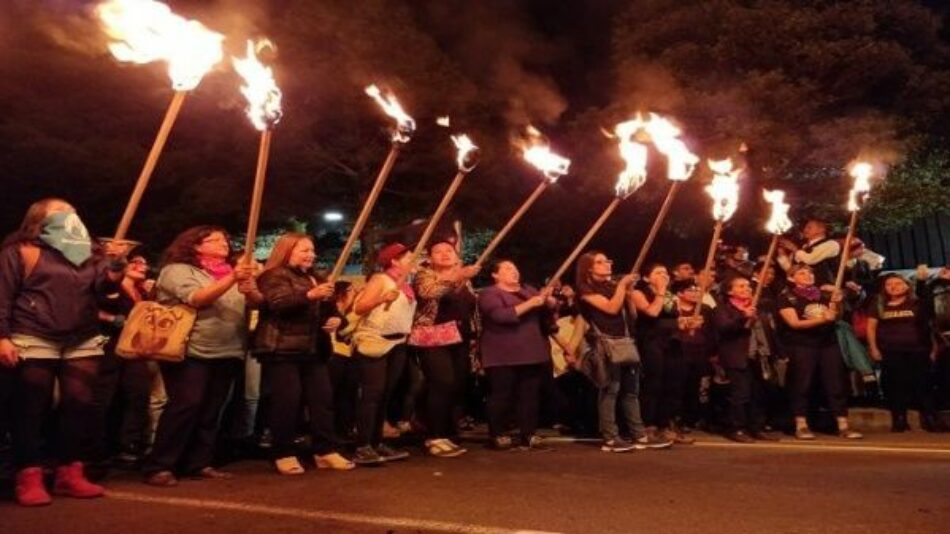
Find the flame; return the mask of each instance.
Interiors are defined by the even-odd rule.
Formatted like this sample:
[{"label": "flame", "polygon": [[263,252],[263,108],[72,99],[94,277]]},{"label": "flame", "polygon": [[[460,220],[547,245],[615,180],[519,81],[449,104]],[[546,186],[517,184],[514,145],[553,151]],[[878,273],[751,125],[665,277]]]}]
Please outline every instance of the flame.
[{"label": "flame", "polygon": [[765,200],[771,204],[772,210],[770,217],[766,224],[766,228],[768,232],[778,235],[783,234],[792,228],[792,222],[788,216],[790,206],[784,202],[785,195],[784,191],[778,190],[769,191],[764,189],[763,194]]},{"label": "flame", "polygon": [[734,214],[737,208],[739,192],[738,179],[742,171],[738,169],[734,170],[732,160],[728,158],[724,160],[709,160],[708,164],[714,175],[712,183],[705,188],[707,192],[713,200],[713,216],[716,221],[725,222]]},{"label": "flame", "polygon": [[679,138],[682,133],[680,129],[667,119],[651,112],[649,120],[644,123],[643,127],[650,136],[658,151],[665,155],[668,160],[668,180],[685,181],[690,177],[699,161],[698,157],[689,150],[683,141]]},{"label": "flame", "polygon": [[140,64],[166,60],[174,89],[182,91],[192,90],[199,84],[205,74],[223,58],[222,45],[224,35],[210,30],[196,20],[188,20],[173,13],[167,5],[153,0],[107,0],[96,7],[95,11],[107,34],[113,41],[108,47],[114,57],[120,61]]},{"label": "flame", "polygon": [[540,170],[549,181],[553,183],[562,176],[568,174],[569,168],[571,161],[551,151],[550,147],[544,139],[540,132],[532,126],[527,126],[527,133],[528,139],[522,142],[523,157],[526,161]]},{"label": "flame", "polygon": [[857,162],[851,166],[850,173],[854,180],[852,188],[849,193],[848,210],[852,212],[860,210],[862,205],[866,202],[871,187],[870,183],[870,179],[873,174],[873,167],[870,163],[864,162]]},{"label": "flame", "polygon": [[644,123],[640,115],[633,119],[617,124],[614,130],[614,134],[619,140],[619,148],[621,156],[626,163],[625,169],[620,173],[615,189],[617,195],[623,197],[630,195],[638,189],[645,183],[647,175],[647,166],[648,154],[646,145],[634,141],[635,135],[643,128]]},{"label": "flame", "polygon": [[450,116],[441,116],[436,119],[436,124],[439,126],[447,128],[451,126],[451,121]]},{"label": "flame", "polygon": [[247,43],[247,55],[244,59],[232,57],[232,61],[235,69],[242,77],[246,83],[241,88],[242,93],[248,101],[247,114],[255,128],[262,131],[272,127],[280,120],[282,115],[281,104],[282,94],[275,82],[271,68],[261,63],[255,53],[267,47],[273,48],[271,41],[263,40],[255,45],[250,39]]},{"label": "flame", "polygon": [[466,134],[455,136],[451,136],[452,140],[458,150],[457,159],[457,164],[460,171],[469,172],[477,165],[477,159],[475,158],[478,148]]},{"label": "flame", "polygon": [[405,112],[398,100],[390,93],[384,96],[379,88],[374,84],[365,88],[366,94],[373,98],[382,108],[386,114],[396,120],[397,126],[393,133],[392,138],[393,142],[403,143],[407,143],[410,139],[415,130],[416,126],[415,120]]}]

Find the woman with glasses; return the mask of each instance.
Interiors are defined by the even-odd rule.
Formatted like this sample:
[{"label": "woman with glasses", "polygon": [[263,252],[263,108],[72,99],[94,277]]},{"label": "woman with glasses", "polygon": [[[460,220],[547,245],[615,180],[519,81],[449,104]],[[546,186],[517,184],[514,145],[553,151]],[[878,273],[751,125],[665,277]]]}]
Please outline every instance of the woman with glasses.
[{"label": "woman with glasses", "polygon": [[229,262],[230,250],[228,236],[222,228],[214,226],[197,226],[182,232],[166,250],[156,287],[158,302],[170,305],[183,304],[197,309],[197,316],[188,341],[185,358],[180,362],[162,362],[160,366],[168,400],[158,424],[154,445],[143,465],[146,483],[157,486],[176,486],[180,475],[201,479],[231,478],[230,474],[215,469],[212,464],[221,411],[237,375],[243,368],[246,346],[248,304],[257,305],[262,300],[253,283],[253,266],[241,264],[237,268]]}]

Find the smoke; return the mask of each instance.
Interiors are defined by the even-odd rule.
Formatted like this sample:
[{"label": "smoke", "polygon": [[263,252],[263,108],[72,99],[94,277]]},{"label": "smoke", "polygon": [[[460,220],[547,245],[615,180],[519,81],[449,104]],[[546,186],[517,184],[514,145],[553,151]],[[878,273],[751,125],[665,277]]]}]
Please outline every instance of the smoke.
[{"label": "smoke", "polygon": [[476,2],[461,0],[429,0],[424,6],[424,17],[431,32],[471,79],[478,80],[485,99],[503,106],[502,116],[510,127],[519,128],[532,123],[554,124],[568,108],[568,103],[554,79],[545,71],[563,56],[563,51],[532,28],[517,3],[509,0],[483,0]]}]

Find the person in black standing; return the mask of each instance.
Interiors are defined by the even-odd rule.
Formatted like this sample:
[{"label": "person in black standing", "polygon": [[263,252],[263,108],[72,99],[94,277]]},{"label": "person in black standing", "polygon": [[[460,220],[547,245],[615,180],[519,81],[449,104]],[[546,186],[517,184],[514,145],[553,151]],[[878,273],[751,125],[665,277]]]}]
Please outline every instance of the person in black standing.
[{"label": "person in black standing", "polygon": [[682,402],[685,371],[681,345],[677,337],[678,321],[675,298],[669,290],[670,277],[666,267],[661,264],[652,264],[643,271],[643,283],[635,290],[632,297],[638,314],[637,329],[637,339],[641,348],[643,372],[641,403],[643,419],[649,433],[654,437],[661,432],[675,443],[688,444],[694,441],[676,430],[674,418],[679,412]]},{"label": "person in black standing", "polygon": [[757,439],[771,441],[775,439],[764,431],[766,423],[765,402],[765,381],[759,359],[769,357],[772,349],[756,308],[752,305],[752,289],[749,279],[738,276],[726,281],[724,299],[714,312],[714,323],[718,336],[719,361],[726,371],[729,382],[728,400],[730,429],[727,437],[741,443],[751,443]]},{"label": "person in black standing", "polygon": [[796,264],[789,269],[789,281],[791,285],[780,296],[777,306],[786,334],[785,338],[790,352],[791,378],[790,390],[791,406],[795,421],[795,438],[803,440],[814,440],[815,436],[810,429],[807,422],[809,402],[814,376],[818,373],[828,406],[836,418],[839,436],[846,439],[861,439],[862,434],[850,428],[848,422],[847,400],[845,390],[845,368],[835,329],[835,322],[840,312],[842,297],[840,290],[827,296],[816,285],[815,275],[810,265]]},{"label": "person in black standing", "polygon": [[254,354],[262,363],[262,371],[271,393],[268,417],[269,425],[274,437],[273,456],[276,470],[282,475],[298,475],[304,472],[295,451],[296,428],[301,405],[307,408],[311,449],[315,465],[320,469],[350,470],[356,465],[338,453],[339,445],[336,435],[332,388],[328,363],[332,353],[330,334],[340,328],[342,320],[334,302],[335,284],[317,279],[312,273],[316,253],[312,239],[305,234],[287,233],[278,240],[257,283],[262,298],[261,319],[255,334]]},{"label": "person in black standing", "polygon": [[103,334],[109,336],[100,365],[96,396],[97,404],[101,411],[99,418],[98,460],[103,462],[114,455],[122,463],[129,465],[139,462],[145,450],[149,421],[149,402],[153,372],[147,359],[125,359],[116,354],[115,349],[125,321],[136,303],[148,299],[155,281],[148,278],[149,265],[144,255],[136,252],[130,255],[119,290],[100,299],[98,316]]},{"label": "person in black standing", "polygon": [[915,407],[920,411],[922,426],[934,429],[935,414],[930,379],[931,355],[934,348],[930,325],[930,315],[926,305],[913,295],[909,283],[897,273],[891,273],[880,280],[884,290],[878,296],[878,301],[871,307],[867,331],[871,357],[882,364],[882,384],[886,400],[892,416],[892,432],[903,432],[910,429],[907,419],[907,412],[910,407]]},{"label": "person in black standing", "polygon": [[[715,354],[716,344],[716,333],[712,322],[713,308],[700,302],[700,287],[692,280],[679,280],[672,283],[670,289],[676,297],[676,305],[678,316],[677,329],[675,336],[679,341],[682,351],[685,370],[684,374],[682,407],[677,424],[680,430],[687,432],[701,421],[708,424],[708,389],[712,373],[710,359]],[[699,318],[694,321],[693,316],[697,305],[701,306]]]}]

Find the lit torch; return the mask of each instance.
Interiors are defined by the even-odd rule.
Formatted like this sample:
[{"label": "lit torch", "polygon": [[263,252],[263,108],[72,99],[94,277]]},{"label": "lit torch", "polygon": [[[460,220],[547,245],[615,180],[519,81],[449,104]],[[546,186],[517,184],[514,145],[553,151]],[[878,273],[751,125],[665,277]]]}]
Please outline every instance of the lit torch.
[{"label": "lit torch", "polygon": [[619,151],[626,164],[625,168],[619,173],[615,189],[615,196],[574,249],[548,281],[548,288],[556,284],[593,237],[619,205],[621,201],[627,198],[645,183],[646,175],[647,154],[646,147],[634,141],[634,135],[643,123],[638,119],[617,125],[615,132],[619,140]]},{"label": "lit torch", "polygon": [[362,231],[398,156],[401,147],[410,141],[416,126],[415,120],[407,114],[396,98],[391,94],[383,95],[382,91],[375,85],[371,85],[365,88],[365,92],[377,102],[386,114],[393,118],[396,122],[391,138],[391,148],[380,170],[350,234],[330,274],[329,281],[334,281],[342,274],[354,245]]},{"label": "lit torch", "polygon": [[[709,288],[715,254],[724,224],[736,211],[738,204],[739,188],[738,179],[741,174],[741,169],[733,169],[733,162],[729,159],[716,161],[711,160],[707,163],[714,174],[712,183],[706,187],[706,191],[713,200],[713,208],[712,212],[715,223],[714,231],[703,270],[704,275],[700,285],[700,296],[704,295]],[[699,318],[702,306],[700,301],[695,308],[693,316],[694,320]]]},{"label": "lit torch", "polygon": [[670,121],[656,114],[651,114],[649,122],[638,121],[640,125],[649,135],[657,149],[668,158],[668,178],[672,183],[660,210],[657,215],[632,267],[631,272],[635,274],[639,272],[666,217],[681,183],[691,176],[699,160],[697,156],[693,154],[679,137],[682,132]]},{"label": "lit torch", "polygon": [[546,179],[542,180],[539,184],[487,246],[477,259],[476,265],[483,265],[500,243],[507,235],[548,186],[554,183],[562,176],[568,173],[571,161],[553,152],[541,135],[535,128],[529,126],[527,131],[528,137],[521,145],[524,160],[541,172]]},{"label": "lit torch", "polygon": [[756,307],[763,291],[768,270],[774,258],[777,248],[779,237],[793,227],[788,215],[790,206],[784,201],[785,193],[779,190],[770,191],[765,189],[763,193],[764,197],[771,205],[771,215],[766,224],[766,230],[773,235],[763,266],[758,276],[758,281],[752,301],[752,307]]},{"label": "lit torch", "polygon": [[254,127],[261,132],[260,144],[247,228],[244,261],[249,264],[253,261],[253,253],[258,229],[272,133],[274,127],[282,116],[281,104],[282,94],[273,77],[272,69],[261,63],[257,56],[257,52],[274,46],[268,41],[263,40],[256,45],[250,41],[247,42],[247,56],[243,58],[232,58],[234,68],[244,81],[241,91],[248,102],[247,115]]},{"label": "lit torch", "polygon": [[854,237],[858,220],[858,213],[868,199],[871,187],[870,180],[874,172],[874,168],[870,163],[859,161],[852,165],[849,172],[853,179],[853,186],[849,193],[848,209],[851,213],[849,226],[840,256],[841,256],[835,280],[835,287],[840,290],[844,281],[845,270],[849,257],[850,248]]},{"label": "lit torch", "polygon": [[224,36],[208,29],[199,22],[183,18],[173,13],[167,5],[153,0],[108,0],[98,5],[95,10],[105,32],[112,41],[108,48],[118,61],[141,64],[164,60],[168,65],[168,72],[175,92],[132,193],[114,236],[117,241],[124,239],[187,93],[197,87],[204,75],[223,58],[222,45]]},{"label": "lit torch", "polygon": [[478,148],[466,134],[451,137],[457,149],[457,163],[458,171],[428,223],[413,252],[413,258],[418,257],[427,244],[439,222],[465,176],[474,169],[477,164],[477,154]]}]

